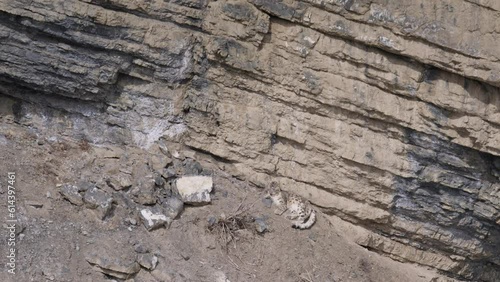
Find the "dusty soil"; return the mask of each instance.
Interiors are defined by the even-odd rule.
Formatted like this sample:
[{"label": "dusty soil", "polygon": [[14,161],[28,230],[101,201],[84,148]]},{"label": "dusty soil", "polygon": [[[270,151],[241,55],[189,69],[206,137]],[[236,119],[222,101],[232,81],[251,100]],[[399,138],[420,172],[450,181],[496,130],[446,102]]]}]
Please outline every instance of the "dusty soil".
[{"label": "dusty soil", "polygon": [[[98,161],[103,159],[102,152],[96,157],[96,150],[87,144],[59,138],[42,137],[18,125],[5,123],[1,126],[0,143],[1,202],[2,220],[6,223],[7,211],[6,184],[8,172],[16,172],[17,244],[16,275],[9,274],[5,265],[8,253],[6,240],[8,235],[6,227],[1,230],[2,243],[0,247],[2,269],[0,281],[111,281],[115,278],[104,275],[85,260],[89,253],[103,254],[117,252],[132,256],[144,249],[160,259],[155,270],[151,271],[144,269],[126,281],[350,281],[431,281],[436,275],[430,271],[413,265],[403,264],[371,252],[353,243],[331,224],[326,216],[319,214],[317,222],[310,230],[301,231],[293,229],[287,220],[274,214],[262,198],[262,190],[229,176],[208,161],[203,162],[204,167],[208,167],[214,180],[214,190],[211,204],[199,207],[187,207],[168,229],[164,228],[148,232],[140,222],[135,225],[128,222],[125,218],[137,218],[137,211],[128,207],[127,191],[111,191],[117,203],[112,214],[104,220],[99,219],[93,211],[81,206],[73,205],[61,197],[58,191],[59,184],[85,177],[96,179],[104,178]],[[256,231],[254,222],[248,221],[246,226],[231,231],[232,240],[226,241],[217,228],[209,228],[210,220],[244,215],[262,219],[269,230],[261,234]]]}]

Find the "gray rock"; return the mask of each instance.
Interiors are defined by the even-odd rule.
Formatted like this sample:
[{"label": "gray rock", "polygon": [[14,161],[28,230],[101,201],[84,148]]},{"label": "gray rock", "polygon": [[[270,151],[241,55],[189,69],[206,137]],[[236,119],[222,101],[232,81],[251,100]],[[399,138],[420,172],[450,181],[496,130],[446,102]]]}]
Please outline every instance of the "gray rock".
[{"label": "gray rock", "polygon": [[139,205],[133,201],[128,193],[114,193],[113,196],[113,200],[116,205],[121,207],[127,210],[131,211],[135,211]]},{"label": "gray rock", "polygon": [[0,145],[7,145],[9,142],[7,138],[6,138],[4,134],[0,134]]},{"label": "gray rock", "polygon": [[203,170],[203,169],[200,163],[190,158],[186,158],[183,162],[182,164],[184,173],[186,175],[200,175]]},{"label": "gray rock", "polygon": [[122,248],[114,246],[113,247],[105,246],[101,246],[90,251],[90,253],[86,254],[85,259],[99,271],[107,275],[121,279],[126,279],[138,272],[141,267],[136,261],[136,256],[134,252],[128,248]]},{"label": "gray rock", "polygon": [[264,233],[268,231],[269,231],[267,223],[266,224],[266,219],[262,218],[256,218],[255,221],[255,227],[257,232],[260,233]]},{"label": "gray rock", "polygon": [[106,182],[109,186],[115,190],[119,191],[122,190],[129,188],[132,186],[132,179],[131,175],[124,173],[118,173],[118,174],[110,176],[106,181]]},{"label": "gray rock", "polygon": [[172,197],[173,195],[172,187],[170,183],[166,182],[165,183],[161,188],[157,190],[157,195],[161,200],[161,202],[164,202],[168,197]]},{"label": "gray rock", "polygon": [[166,182],[165,181],[160,174],[158,174],[154,176],[154,181],[156,186],[161,187],[163,187],[164,186]]},{"label": "gray rock", "polygon": [[137,258],[137,262],[144,268],[148,270],[152,270],[155,269],[158,263],[158,259],[155,255],[148,253],[144,253],[146,254],[139,254]]},{"label": "gray rock", "polygon": [[216,224],[218,220],[217,219],[215,216],[209,216],[207,220],[208,224],[209,228],[210,227]]},{"label": "gray rock", "polygon": [[157,198],[155,192],[155,182],[153,178],[151,177],[145,177],[138,182],[137,186],[133,188],[131,192],[133,201],[140,204],[145,205],[152,205],[156,204],[157,200]]},{"label": "gray rock", "polygon": [[82,180],[80,182],[79,180],[76,184],[77,187],[79,192],[85,192],[90,189],[95,187],[96,185],[93,183],[88,181]]},{"label": "gray rock", "polygon": [[173,219],[174,219],[182,212],[184,208],[184,204],[181,200],[176,197],[170,197],[165,200],[163,204],[164,205],[162,205],[166,212],[167,216]]},{"label": "gray rock", "polygon": [[163,169],[162,173],[162,177],[168,180],[173,178],[177,176],[176,170],[173,168],[170,167],[168,168]]},{"label": "gray rock", "polygon": [[153,230],[164,226],[169,227],[172,221],[172,219],[166,215],[162,209],[156,206],[154,207],[148,208],[140,210],[140,216],[143,223],[145,227],[148,231],[152,231]]},{"label": "gray rock", "polygon": [[213,185],[212,177],[206,176],[186,176],[181,178],[177,179],[176,184],[177,189],[182,200],[185,204],[200,205],[210,203],[211,200],[210,195]]},{"label": "gray rock", "polygon": [[100,219],[104,219],[108,215],[112,208],[113,198],[105,192],[94,187],[85,192],[83,200],[86,206],[87,207],[96,211],[96,213]]},{"label": "gray rock", "polygon": [[125,224],[130,225],[137,225],[137,223],[136,219],[132,218],[125,218],[124,221]]},{"label": "gray rock", "polygon": [[24,203],[28,206],[30,206],[34,208],[39,209],[43,207],[43,203],[35,201],[27,201]]},{"label": "gray rock", "polygon": [[79,194],[79,190],[77,186],[70,184],[65,184],[63,185],[62,185],[59,192],[63,197],[63,198],[67,200],[71,203],[75,205],[80,206],[84,204],[82,196]]},{"label": "gray rock", "polygon": [[149,159],[148,163],[149,167],[155,171],[159,171],[161,172],[165,167],[171,163],[172,163],[172,159],[171,159],[164,155],[154,155]]},{"label": "gray rock", "polygon": [[149,251],[147,247],[144,244],[140,243],[136,243],[134,246],[135,253],[136,252],[140,254],[144,254],[148,252]]},{"label": "gray rock", "polygon": [[163,154],[167,156],[171,156],[170,152],[169,151],[168,147],[164,140],[159,140],[158,145],[158,147]]}]

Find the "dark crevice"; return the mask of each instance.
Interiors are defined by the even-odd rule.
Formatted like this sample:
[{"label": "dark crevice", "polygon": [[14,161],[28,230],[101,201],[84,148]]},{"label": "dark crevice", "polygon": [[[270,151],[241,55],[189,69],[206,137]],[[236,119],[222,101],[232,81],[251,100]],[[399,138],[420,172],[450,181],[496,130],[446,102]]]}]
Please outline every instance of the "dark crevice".
[{"label": "dark crevice", "polygon": [[[36,88],[29,87],[18,81],[13,81],[5,80],[5,77],[0,76],[0,82],[2,82],[0,86],[0,93],[6,96],[22,100],[30,103],[34,103],[38,105],[42,105],[70,113],[77,113],[68,109],[67,105],[72,105],[79,108],[84,107],[95,109],[98,112],[102,113],[105,109],[105,105],[102,101],[84,100],[79,98],[64,96],[52,93],[47,93],[44,95],[40,95],[39,90],[35,90]],[[58,107],[54,104],[60,104],[66,107]]]},{"label": "dark crevice", "polygon": [[[3,11],[0,11],[0,24],[18,32],[20,32],[29,37],[33,41],[44,41],[55,45],[62,43],[72,46],[79,52],[86,54],[93,51],[104,52],[110,56],[116,55],[121,56],[130,57],[128,53],[107,49],[106,48],[74,40],[69,36],[64,33],[68,30],[67,29],[59,25],[36,21],[30,18],[9,14]],[[24,21],[34,24],[32,27],[22,23]]]},{"label": "dark crevice", "polygon": [[193,146],[187,145],[186,145],[188,148],[194,151],[203,155],[209,156],[218,162],[228,164],[234,164],[238,163],[237,161],[228,159],[224,157],[217,155],[212,152],[202,149]]},{"label": "dark crevice", "polygon": [[305,149],[305,144],[298,142],[292,139],[286,138],[288,137],[281,136],[278,134],[272,134],[271,137],[271,144],[275,144],[280,143],[293,147],[295,149]]},{"label": "dark crevice", "polygon": [[108,1],[102,0],[93,0],[88,4],[104,8],[110,10],[118,12],[122,12],[127,14],[131,14],[141,18],[148,19],[152,19],[167,23],[173,24],[180,28],[207,34],[201,27],[203,20],[203,18],[194,18],[172,11],[167,12],[182,17],[189,21],[192,21],[193,24],[181,23],[172,19],[172,15],[166,15],[166,17],[162,17],[158,15],[153,14],[129,9],[125,7],[121,7],[113,4]]},{"label": "dark crevice", "polygon": [[[88,27],[84,27],[80,24],[73,22],[71,28],[67,27],[64,23],[50,24],[19,16],[14,16],[0,11],[0,24],[29,36],[34,41],[43,41],[56,45],[60,43],[65,43],[75,48],[78,53],[88,54],[95,53],[104,53],[109,57],[117,56],[122,58],[123,61],[131,62],[134,56],[138,57],[150,64],[177,70],[172,67],[172,62],[179,62],[183,59],[184,53],[179,54],[169,53],[164,49],[147,46],[148,50],[154,51],[163,56],[168,54],[170,62],[166,65],[161,65],[156,58],[149,58],[147,55],[140,52],[134,53],[128,53],[125,51],[120,51],[103,47],[96,45],[75,40],[65,32],[69,30],[81,31],[82,27],[85,31]],[[110,38],[89,32],[92,36],[101,37],[107,40]],[[121,32],[114,36],[124,36]],[[93,30],[92,26],[89,31]]]}]

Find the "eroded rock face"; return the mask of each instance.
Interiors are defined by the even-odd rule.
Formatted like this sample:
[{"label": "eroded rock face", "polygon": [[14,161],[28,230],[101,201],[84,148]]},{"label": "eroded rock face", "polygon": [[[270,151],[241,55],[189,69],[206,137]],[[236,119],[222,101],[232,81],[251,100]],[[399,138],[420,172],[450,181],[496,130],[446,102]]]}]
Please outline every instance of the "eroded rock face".
[{"label": "eroded rock face", "polygon": [[[324,210],[372,232],[357,243],[401,260],[420,263],[467,279],[493,281],[500,277],[500,51],[500,7],[496,1],[388,1],[242,0],[192,0],[168,2],[162,1],[36,1],[0,1],[0,60],[5,63],[0,65],[0,112],[47,135],[71,136],[96,144],[132,144],[147,148],[160,138],[184,144],[193,150],[211,155],[234,175],[264,187],[274,175],[287,189],[306,197]],[[162,171],[169,160],[152,160],[150,164],[162,174],[175,175],[176,171]]]}]

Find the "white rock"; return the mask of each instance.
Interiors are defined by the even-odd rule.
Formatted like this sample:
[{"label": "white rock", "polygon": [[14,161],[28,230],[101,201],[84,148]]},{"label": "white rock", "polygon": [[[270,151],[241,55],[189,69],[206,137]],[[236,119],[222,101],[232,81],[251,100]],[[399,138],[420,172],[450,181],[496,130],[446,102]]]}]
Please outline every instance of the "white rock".
[{"label": "white rock", "polygon": [[165,225],[168,227],[172,221],[172,219],[171,219],[164,214],[158,209],[152,208],[154,209],[142,209],[140,212],[141,217],[144,225],[148,231],[158,228]]},{"label": "white rock", "polygon": [[226,275],[222,272],[220,271],[218,271],[214,273],[215,282],[230,282]]},{"label": "white rock", "polygon": [[147,253],[148,254],[139,254],[137,258],[137,262],[144,268],[148,270],[154,270],[156,267],[158,263],[158,259],[155,255]]},{"label": "white rock", "polygon": [[176,182],[177,189],[181,198],[183,202],[187,204],[198,205],[203,204],[210,203],[210,192],[212,191],[213,183],[212,177],[206,176],[184,176],[186,177],[179,178]]}]

